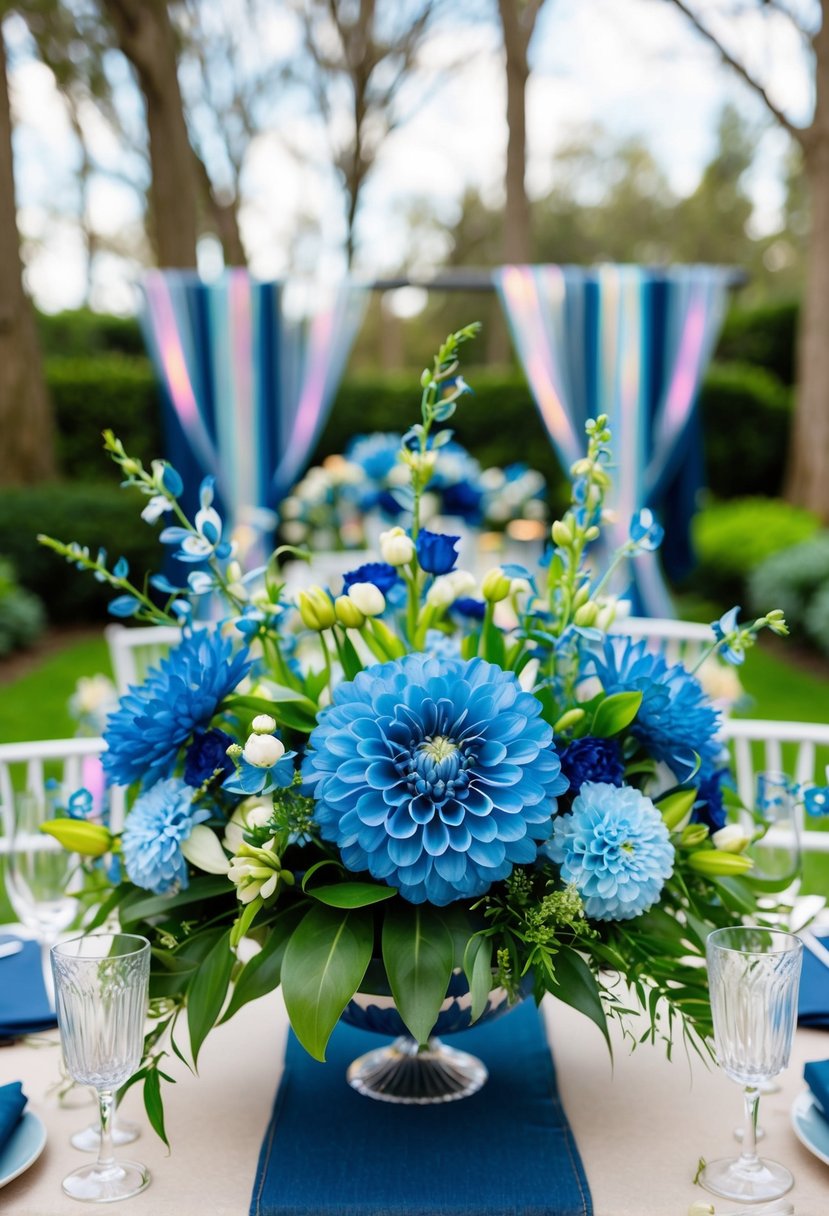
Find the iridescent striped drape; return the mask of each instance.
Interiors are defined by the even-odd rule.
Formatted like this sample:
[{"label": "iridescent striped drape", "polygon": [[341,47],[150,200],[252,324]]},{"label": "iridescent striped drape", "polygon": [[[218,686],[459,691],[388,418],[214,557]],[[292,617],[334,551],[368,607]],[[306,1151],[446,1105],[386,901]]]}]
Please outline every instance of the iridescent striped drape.
[{"label": "iridescent striped drape", "polygon": [[[719,267],[681,267],[653,270],[639,267],[609,265],[592,269],[545,265],[504,267],[496,272],[496,284],[512,332],[513,340],[552,443],[565,469],[584,453],[584,422],[602,412],[609,416],[617,462],[611,503],[618,517],[615,541],[624,541],[633,512],[646,505],[658,511],[667,530],[662,558],[669,573],[681,574],[691,558],[689,527],[702,477],[701,434],[695,408],[698,389],[721,326],[731,272]],[[637,611],[654,616],[674,615],[657,557],[645,554],[632,563],[632,594]]]},{"label": "iridescent striped drape", "polygon": [[285,308],[285,284],[254,281],[245,270],[227,270],[220,280],[205,284],[193,272],[153,271],[145,276],[142,320],[146,341],[162,390],[168,459],[179,469],[191,494],[205,474],[214,474],[222,508],[232,529],[248,528],[255,537],[273,529],[274,510],[307,465],[323,426],[363,315],[367,292],[348,281],[327,292],[320,290],[317,306],[301,317],[292,316]]}]

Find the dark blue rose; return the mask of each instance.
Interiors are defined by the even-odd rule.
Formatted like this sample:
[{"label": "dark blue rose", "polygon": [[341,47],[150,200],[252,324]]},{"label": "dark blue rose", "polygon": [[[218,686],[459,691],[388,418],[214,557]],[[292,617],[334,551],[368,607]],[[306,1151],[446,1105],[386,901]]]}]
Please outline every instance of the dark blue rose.
[{"label": "dark blue rose", "polygon": [[419,532],[416,543],[417,558],[421,568],[425,571],[434,575],[441,575],[446,574],[453,570],[456,564],[458,555],[456,547],[460,537],[434,533],[424,529]]},{"label": "dark blue rose", "polygon": [[401,581],[396,569],[390,564],[379,562],[365,564],[343,575],[343,590],[345,594],[354,583],[370,583],[374,585],[385,595]]},{"label": "dark blue rose", "polygon": [[458,516],[471,525],[480,523],[482,516],[482,508],[483,492],[481,488],[465,481],[451,485],[447,485],[442,492],[442,514],[449,516]]},{"label": "dark blue rose", "polygon": [[454,601],[451,610],[452,613],[474,620],[483,620],[485,613],[485,603],[470,597],[462,597]]},{"label": "dark blue rose", "polygon": [[703,767],[698,784],[698,795],[691,817],[692,821],[704,823],[712,833],[725,826],[727,817],[723,794],[723,787],[733,787],[733,779],[727,768],[711,769]]},{"label": "dark blue rose", "polygon": [[214,775],[217,770],[221,771],[223,780],[234,771],[234,764],[227,755],[227,748],[234,742],[233,738],[221,730],[216,728],[205,731],[197,731],[186,753],[184,779],[187,785],[197,788]]},{"label": "dark blue rose", "polygon": [[569,779],[571,791],[577,792],[585,781],[608,784],[619,787],[623,785],[624,771],[619,744],[615,739],[605,738],[596,738],[589,736],[572,741],[561,753],[561,763],[562,773]]}]

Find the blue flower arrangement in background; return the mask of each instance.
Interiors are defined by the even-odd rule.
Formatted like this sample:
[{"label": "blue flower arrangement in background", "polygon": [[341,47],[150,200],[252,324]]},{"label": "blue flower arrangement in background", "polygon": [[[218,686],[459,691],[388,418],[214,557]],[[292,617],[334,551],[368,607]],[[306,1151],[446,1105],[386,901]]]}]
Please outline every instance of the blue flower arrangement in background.
[{"label": "blue flower arrangement in background", "polygon": [[[123,829],[91,822],[83,809],[50,820],[49,831],[74,849],[84,845],[124,926],[154,942],[164,997],[143,1067],[159,1086],[160,1041],[188,1011],[194,1052],[215,1018],[279,981],[294,1032],[318,1059],[339,1016],[362,985],[379,982],[391,991],[404,1022],[421,1040],[436,1019],[450,982],[468,984],[473,1020],[495,987],[510,1001],[549,992],[589,1012],[598,1024],[628,1015],[607,964],[633,983],[648,1016],[659,1005],[702,1047],[711,1033],[704,963],[704,934],[745,915],[756,897],[746,835],[720,832],[738,805],[719,739],[721,720],[692,671],[619,634],[608,636],[619,602],[607,593],[610,577],[658,547],[663,529],[650,510],[638,511],[604,571],[587,566],[605,525],[612,456],[606,418],[588,421],[567,510],[552,524],[550,560],[536,571],[505,563],[479,577],[459,565],[459,536],[425,526],[434,507],[467,519],[484,519],[499,501],[505,526],[519,508],[529,519],[543,485],[526,467],[482,471],[444,427],[468,389],[459,374],[459,350],[477,331],[473,325],[450,335],[421,379],[420,420],[403,435],[362,437],[303,480],[322,522],[334,507],[344,527],[373,495],[373,510],[388,495],[397,524],[380,533],[378,556],[336,578],[291,588],[276,550],[264,567],[245,572],[206,481],[192,522],[180,508],[181,478],[162,460],[146,469],[107,431],[104,442],[125,480],[146,499],[142,515],[186,571],[178,581],[157,573],[134,583],[126,561],[43,537],[44,544],[113,588],[115,616],[181,627],[181,641],[108,717],[103,763],[109,785],[129,788]],[[742,625],[736,609],[713,625],[710,652],[739,663],[762,629],[787,632],[779,611]],[[303,521],[300,494],[282,504],[283,528]],[[234,956],[244,937],[254,938],[262,953]],[[216,1008],[198,1006],[208,988]]]}]

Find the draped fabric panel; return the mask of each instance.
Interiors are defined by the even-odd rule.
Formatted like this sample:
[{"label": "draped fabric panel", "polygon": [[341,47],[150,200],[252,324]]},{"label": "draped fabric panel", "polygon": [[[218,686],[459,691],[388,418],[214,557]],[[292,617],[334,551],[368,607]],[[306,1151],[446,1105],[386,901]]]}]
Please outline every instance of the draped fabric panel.
[{"label": "draped fabric panel", "polygon": [[[502,267],[494,276],[517,351],[552,443],[565,469],[585,453],[584,423],[601,412],[609,415],[615,457],[614,486],[608,505],[617,513],[613,542],[624,542],[632,513],[645,506],[658,511],[667,530],[662,555],[668,573],[682,575],[691,563],[690,524],[702,478],[701,432],[695,406],[699,385],[720,330],[731,272],[725,268],[697,266],[660,269],[610,265],[592,269],[544,265]],[[636,611],[655,616],[674,615],[657,557],[645,554],[631,563],[632,597]]]},{"label": "draped fabric panel", "polygon": [[142,320],[146,341],[162,390],[168,459],[181,472],[191,497],[188,508],[196,507],[195,493],[202,477],[212,473],[223,511],[232,529],[247,528],[260,536],[274,528],[274,510],[307,465],[323,427],[364,312],[367,291],[347,281],[332,290],[305,316],[293,316],[286,308],[285,284],[254,281],[245,270],[229,270],[216,282],[204,283],[192,272],[152,271],[145,278]]}]

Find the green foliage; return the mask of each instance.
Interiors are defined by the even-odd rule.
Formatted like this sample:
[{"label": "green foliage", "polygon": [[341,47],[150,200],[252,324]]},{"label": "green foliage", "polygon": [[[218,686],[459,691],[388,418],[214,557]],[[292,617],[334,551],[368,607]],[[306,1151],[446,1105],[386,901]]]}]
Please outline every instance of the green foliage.
[{"label": "green foliage", "polygon": [[455,951],[453,938],[440,913],[428,905],[411,905],[400,901],[386,908],[383,922],[382,939],[383,962],[397,1008],[405,1024],[418,1043],[425,1044],[437,1019],[441,1004],[445,997],[454,964]]},{"label": "green foliage", "polygon": [[43,600],[50,621],[55,624],[82,622],[86,624],[107,619],[107,605],[114,594],[83,572],[61,567],[54,555],[38,544],[35,538],[39,532],[86,544],[94,554],[105,536],[112,558],[125,555],[133,570],[141,573],[159,569],[161,551],[152,528],[140,519],[138,512],[139,500],[131,494],[124,493],[115,485],[88,485],[68,483],[46,483],[38,486],[0,489],[0,552],[11,558],[25,587]]},{"label": "green foliage", "polygon": [[32,644],[41,634],[45,624],[45,611],[42,603],[37,596],[19,586],[13,564],[0,557],[0,658]]},{"label": "green foliage", "polygon": [[123,317],[82,308],[53,314],[37,313],[37,323],[41,346],[45,356],[85,356],[112,353],[127,355],[143,355],[145,347],[139,322],[135,316]]},{"label": "green foliage", "polygon": [[204,1040],[218,1019],[225,1001],[236,956],[230,947],[230,931],[223,933],[196,971],[188,987],[187,1002],[188,1026],[190,1037],[190,1044],[194,1065],[198,1062],[198,1055]]},{"label": "green foliage", "polygon": [[790,386],[795,382],[796,339],[799,309],[798,301],[793,300],[766,304],[751,309],[733,308],[726,317],[716,354],[718,360],[751,364],[769,372],[785,385]]},{"label": "green foliage", "polygon": [[773,595],[775,601],[785,612],[791,628],[797,634],[804,635],[826,653],[829,653],[829,532],[820,532],[810,539],[774,554],[765,561],[752,573],[749,584],[751,606],[764,602],[773,602],[766,597]]},{"label": "green foliage", "polygon": [[57,426],[57,463],[64,476],[96,482],[109,480],[111,473],[101,449],[101,434],[107,427],[115,425],[121,438],[132,455],[146,463],[163,452],[158,396],[151,367],[147,358],[117,354],[83,355],[57,357],[46,360],[45,375],[54,404]]},{"label": "green foliage", "polygon": [[[818,528],[817,520],[808,512],[779,500],[758,498],[746,498],[711,504],[694,519],[693,536],[699,564],[693,576],[693,584],[711,598],[726,606],[745,602],[746,582],[751,573],[767,558],[812,536]],[[785,610],[785,605],[773,598],[764,601],[766,608],[770,603]]]},{"label": "green foliage", "polygon": [[706,484],[716,497],[729,498],[752,494],[773,495],[781,490],[792,416],[792,392],[771,373],[761,367],[739,362],[714,362],[708,370],[700,395],[700,408],[703,428]]}]

